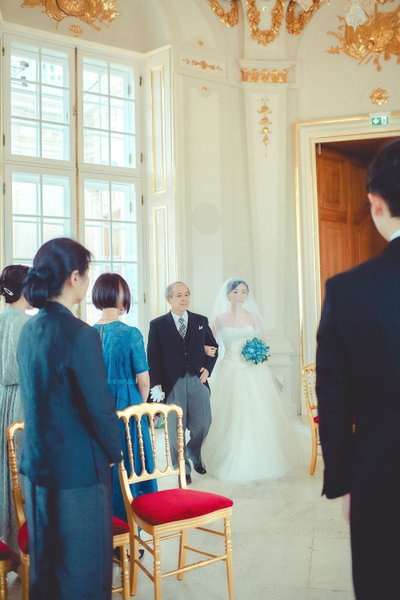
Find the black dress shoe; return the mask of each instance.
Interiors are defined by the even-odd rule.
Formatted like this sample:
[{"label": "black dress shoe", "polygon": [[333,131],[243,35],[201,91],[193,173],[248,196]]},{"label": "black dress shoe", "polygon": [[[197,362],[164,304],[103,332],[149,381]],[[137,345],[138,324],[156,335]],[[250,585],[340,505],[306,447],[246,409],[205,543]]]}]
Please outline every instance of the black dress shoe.
[{"label": "black dress shoe", "polygon": [[200,463],[196,464],[193,464],[194,469],[197,473],[202,474],[206,474],[207,472],[203,465]]},{"label": "black dress shoe", "polygon": [[186,474],[186,484],[189,485],[192,483],[191,475],[190,474]]}]

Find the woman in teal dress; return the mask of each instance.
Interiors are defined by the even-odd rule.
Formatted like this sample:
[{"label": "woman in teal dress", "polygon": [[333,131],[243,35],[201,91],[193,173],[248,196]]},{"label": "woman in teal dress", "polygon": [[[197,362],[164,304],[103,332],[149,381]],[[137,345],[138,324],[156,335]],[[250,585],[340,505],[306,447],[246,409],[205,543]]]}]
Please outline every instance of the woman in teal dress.
[{"label": "woman in teal dress", "polygon": [[[111,273],[104,273],[96,281],[93,288],[92,297],[94,306],[102,311],[101,319],[93,326],[99,331],[102,340],[103,354],[108,376],[108,382],[116,401],[116,410],[122,410],[129,406],[147,401],[150,386],[148,368],[142,333],[135,327],[129,326],[119,320],[121,315],[130,311],[131,296],[128,284],[119,274]],[[126,514],[118,477],[118,465],[114,465],[113,469],[112,504],[114,516],[126,521]],[[131,423],[131,436],[134,458],[135,473],[140,474],[142,469],[139,447],[139,442],[136,422],[132,418]],[[154,468],[154,464],[148,427],[142,423],[142,429],[146,468],[150,473]],[[158,490],[156,480],[131,484],[131,490],[133,497]],[[120,424],[125,467],[130,471],[126,439],[122,421]]]}]

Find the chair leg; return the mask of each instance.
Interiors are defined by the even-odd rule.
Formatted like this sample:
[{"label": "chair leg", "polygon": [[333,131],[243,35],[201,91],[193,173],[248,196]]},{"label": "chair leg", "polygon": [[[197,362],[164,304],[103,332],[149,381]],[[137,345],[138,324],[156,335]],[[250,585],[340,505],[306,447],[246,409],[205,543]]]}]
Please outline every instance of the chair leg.
[{"label": "chair leg", "polygon": [[2,560],[0,563],[0,600],[7,600],[7,573],[10,569],[11,564],[9,559],[5,559],[7,560]]},{"label": "chair leg", "polygon": [[161,584],[161,575],[160,552],[160,541],[158,537],[154,537],[154,549],[153,547],[154,555],[154,574],[153,572],[154,580],[154,600],[161,600],[162,595]]},{"label": "chair leg", "polygon": [[310,475],[314,475],[316,467],[317,454],[318,438],[318,433],[315,428],[312,432],[312,453],[310,467]]},{"label": "chair leg", "polygon": [[[179,555],[178,568],[180,569],[184,567],[185,566],[186,556],[186,549],[185,547],[187,543],[187,530],[182,530],[181,533],[180,538]],[[184,577],[184,573],[178,573],[177,575],[177,579],[182,581]]]},{"label": "chair leg", "polygon": [[234,587],[233,574],[232,553],[231,532],[230,523],[230,519],[224,519],[225,546],[226,558],[226,562],[227,578],[228,588],[229,600],[234,600]]},{"label": "chair leg", "polygon": [[139,549],[137,539],[136,541],[135,536],[138,537],[138,525],[134,522],[133,532],[131,532],[130,539],[130,593],[132,597],[136,595],[138,579],[138,570],[139,568],[136,562],[139,558]]},{"label": "chair leg", "polygon": [[25,555],[21,555],[21,566],[22,588],[22,600],[29,600],[29,556]]},{"label": "chair leg", "polygon": [[129,572],[128,564],[127,549],[127,545],[123,544],[120,548],[121,558],[121,585],[123,590],[122,595],[122,600],[129,600],[130,596]]}]

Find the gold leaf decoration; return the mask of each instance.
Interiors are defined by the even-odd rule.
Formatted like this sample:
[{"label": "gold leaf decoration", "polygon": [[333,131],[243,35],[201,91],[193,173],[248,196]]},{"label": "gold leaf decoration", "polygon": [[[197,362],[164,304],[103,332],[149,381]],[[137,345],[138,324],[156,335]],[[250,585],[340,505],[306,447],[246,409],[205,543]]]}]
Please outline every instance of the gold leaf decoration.
[{"label": "gold leaf decoration", "polygon": [[389,98],[389,94],[388,93],[385,89],[381,88],[376,88],[376,89],[372,91],[369,97],[370,97],[372,103],[380,106],[387,103]]},{"label": "gold leaf decoration", "polygon": [[230,11],[225,11],[221,5],[218,0],[209,0],[212,9],[216,14],[222,23],[229,27],[237,25],[239,18],[239,11],[238,9],[239,5],[238,0],[230,0]]},{"label": "gold leaf decoration", "polygon": [[312,5],[308,11],[301,10],[297,15],[296,12],[296,8],[298,5],[294,0],[290,0],[287,8],[286,15],[286,27],[288,32],[293,35],[298,35],[302,32],[304,28],[309,22],[316,11],[320,8],[321,4],[321,0],[314,0]]},{"label": "gold leaf decoration", "polygon": [[273,8],[271,12],[271,28],[263,30],[259,28],[261,17],[260,12],[257,8],[256,0],[246,0],[247,8],[247,14],[250,30],[251,37],[258,43],[265,46],[273,42],[279,34],[283,19],[284,5],[285,0],[276,0]]},{"label": "gold leaf decoration", "polygon": [[47,15],[58,22],[68,17],[74,17],[79,19],[97,30],[101,28],[95,23],[96,21],[108,25],[120,14],[117,10],[117,6],[118,0],[23,0],[21,6],[24,8],[30,8],[40,6]]},{"label": "gold leaf decoration", "polygon": [[271,133],[269,128],[271,121],[268,116],[272,112],[268,104],[268,98],[264,97],[261,101],[261,106],[258,112],[262,116],[258,123],[262,126],[260,132],[265,149],[265,155],[267,155],[267,148],[269,141],[269,137]]},{"label": "gold leaf decoration", "polygon": [[250,83],[287,83],[288,67],[280,71],[276,69],[270,69],[272,70],[264,69],[260,70],[256,68],[242,68],[241,71],[242,81]]},{"label": "gold leaf decoration", "polygon": [[375,3],[375,9],[373,14],[367,16],[367,21],[363,24],[358,26],[355,31],[353,27],[347,25],[344,17],[339,16],[340,25],[337,32],[331,31],[327,33],[339,39],[340,45],[329,48],[328,53],[337,54],[341,52],[357,60],[359,64],[373,61],[378,71],[382,69],[380,62],[382,55],[384,60],[388,60],[393,56],[397,56],[397,63],[400,64],[400,5],[393,11],[381,13],[378,9],[378,5]]},{"label": "gold leaf decoration", "polygon": [[203,60],[198,61],[198,60],[186,58],[182,58],[182,62],[188,65],[201,67],[200,68],[203,70],[209,69],[215,71],[223,71],[223,69],[221,66],[217,65],[210,64]]}]

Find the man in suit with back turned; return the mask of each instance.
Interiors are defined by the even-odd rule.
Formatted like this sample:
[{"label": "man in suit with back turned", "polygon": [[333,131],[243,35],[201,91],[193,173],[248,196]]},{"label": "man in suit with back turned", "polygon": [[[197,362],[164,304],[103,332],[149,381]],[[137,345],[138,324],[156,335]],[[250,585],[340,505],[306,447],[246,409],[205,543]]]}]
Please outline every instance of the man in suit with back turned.
[{"label": "man in suit with back turned", "polygon": [[[206,317],[188,311],[190,300],[190,292],[185,283],[175,281],[166,288],[165,297],[171,308],[170,312],[151,321],[148,342],[148,359],[152,391],[158,388],[165,394],[167,404],[176,404],[183,409],[183,430],[190,430],[190,439],[185,449],[186,482],[191,483],[191,469],[189,458],[193,463],[194,469],[202,475],[206,472],[201,460],[201,446],[208,432],[211,422],[210,391],[207,380],[218,357],[205,355],[205,345],[217,348],[217,344],[210,328]],[[168,424],[173,467],[177,467],[177,442],[176,419],[171,419]]]},{"label": "man in suit with back turned", "polygon": [[323,493],[329,498],[344,497],[350,520],[354,588],[357,600],[371,600],[400,598],[399,566],[400,562],[400,140],[382,148],[368,169],[367,185],[371,216],[378,231],[389,243],[382,254],[348,271],[335,276],[326,282],[326,295],[318,333],[317,364],[317,393],[319,404],[319,427],[325,466]]}]

